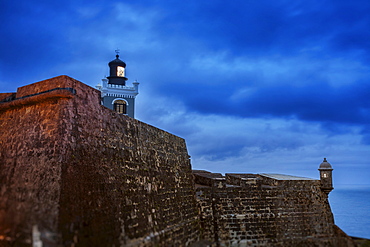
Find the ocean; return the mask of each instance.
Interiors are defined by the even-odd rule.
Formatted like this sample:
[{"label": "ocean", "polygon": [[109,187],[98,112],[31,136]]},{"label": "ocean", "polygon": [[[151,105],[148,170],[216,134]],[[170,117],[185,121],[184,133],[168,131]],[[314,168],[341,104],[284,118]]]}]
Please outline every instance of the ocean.
[{"label": "ocean", "polygon": [[350,236],[359,237],[370,239],[370,185],[334,185],[334,189],[329,195],[329,200],[333,214],[334,214],[335,224],[337,225],[345,232]]}]

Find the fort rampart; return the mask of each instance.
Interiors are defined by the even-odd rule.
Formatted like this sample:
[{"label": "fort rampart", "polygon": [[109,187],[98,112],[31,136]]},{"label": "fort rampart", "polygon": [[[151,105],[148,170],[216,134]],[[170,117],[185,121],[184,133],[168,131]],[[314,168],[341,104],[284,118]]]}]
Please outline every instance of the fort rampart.
[{"label": "fort rampart", "polygon": [[340,236],[341,230],[334,225],[334,221],[326,194],[320,190],[320,180],[277,174],[228,174],[224,175],[202,171],[194,171],[196,187],[196,195],[200,208],[200,214],[203,237],[223,246],[352,246],[352,240],[345,236]]},{"label": "fort rampart", "polygon": [[11,94],[3,95],[3,99],[12,95],[12,99],[0,104],[0,241],[4,242],[32,245],[32,232],[37,235],[46,246],[119,246],[152,246],[157,243],[166,246],[180,246],[195,242],[198,238],[198,215],[194,196],[193,179],[186,145],[183,139],[123,115],[118,114],[100,105],[100,92],[66,76],[62,76],[36,83],[18,89],[16,95]]},{"label": "fort rampart", "polygon": [[101,106],[99,91],[67,76],[60,76],[18,88],[18,92],[0,94],[0,246],[90,246],[202,246],[202,242],[214,246],[352,246],[350,239],[335,227],[332,214],[326,197],[320,189],[320,181],[311,179],[302,180],[286,176],[275,177],[267,174],[231,174],[223,175],[199,171],[192,173],[189,157],[184,139]]}]

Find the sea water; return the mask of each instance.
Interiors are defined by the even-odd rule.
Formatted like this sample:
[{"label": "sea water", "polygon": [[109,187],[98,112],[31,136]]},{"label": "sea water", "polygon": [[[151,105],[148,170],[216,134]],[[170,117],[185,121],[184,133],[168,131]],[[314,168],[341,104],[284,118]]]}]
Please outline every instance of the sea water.
[{"label": "sea water", "polygon": [[337,186],[333,186],[336,188],[329,194],[329,200],[333,214],[334,214],[335,224],[339,226],[342,230],[350,236],[359,237],[370,239],[370,185],[341,185]]}]

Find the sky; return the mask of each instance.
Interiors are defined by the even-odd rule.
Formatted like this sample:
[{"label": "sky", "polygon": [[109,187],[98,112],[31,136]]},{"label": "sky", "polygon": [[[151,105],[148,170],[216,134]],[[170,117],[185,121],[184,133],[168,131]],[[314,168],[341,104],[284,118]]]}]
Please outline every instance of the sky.
[{"label": "sky", "polygon": [[222,173],[278,173],[315,178],[319,178],[318,167],[325,156],[333,167],[334,185],[359,184],[370,185],[370,0],[310,0],[262,0],[258,1],[244,0],[223,1],[196,0],[178,1],[168,0],[100,1],[93,0],[17,1],[4,0],[0,2],[0,92],[15,92],[17,87],[61,75],[67,75],[94,87],[108,74],[108,62],[115,59],[115,50],[120,49],[120,58],[127,63],[126,71],[129,85],[137,79],[140,84],[136,104],[136,118],[185,139],[193,168]]}]

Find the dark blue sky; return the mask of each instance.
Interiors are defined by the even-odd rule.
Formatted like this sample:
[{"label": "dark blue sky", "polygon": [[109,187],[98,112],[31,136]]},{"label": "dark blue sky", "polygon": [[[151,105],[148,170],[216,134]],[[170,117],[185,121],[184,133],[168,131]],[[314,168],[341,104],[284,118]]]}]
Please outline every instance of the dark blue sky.
[{"label": "dark blue sky", "polygon": [[215,172],[274,172],[318,178],[318,166],[325,156],[334,167],[334,179],[337,184],[369,184],[370,168],[370,6],[369,0],[295,1],[280,0],[260,1],[235,0],[228,2],[216,0],[210,1],[189,0],[185,1],[158,0],[126,1],[103,1],[67,0],[61,1],[0,1],[0,48],[0,92],[14,92],[17,87],[63,74],[73,77],[91,86],[96,86],[108,72],[107,63],[115,57],[114,49],[121,49],[121,59],[127,63],[127,73],[130,82],[137,79],[140,83],[140,93],[137,99],[137,114],[138,119],[185,138],[191,155],[193,168],[209,170]]}]

